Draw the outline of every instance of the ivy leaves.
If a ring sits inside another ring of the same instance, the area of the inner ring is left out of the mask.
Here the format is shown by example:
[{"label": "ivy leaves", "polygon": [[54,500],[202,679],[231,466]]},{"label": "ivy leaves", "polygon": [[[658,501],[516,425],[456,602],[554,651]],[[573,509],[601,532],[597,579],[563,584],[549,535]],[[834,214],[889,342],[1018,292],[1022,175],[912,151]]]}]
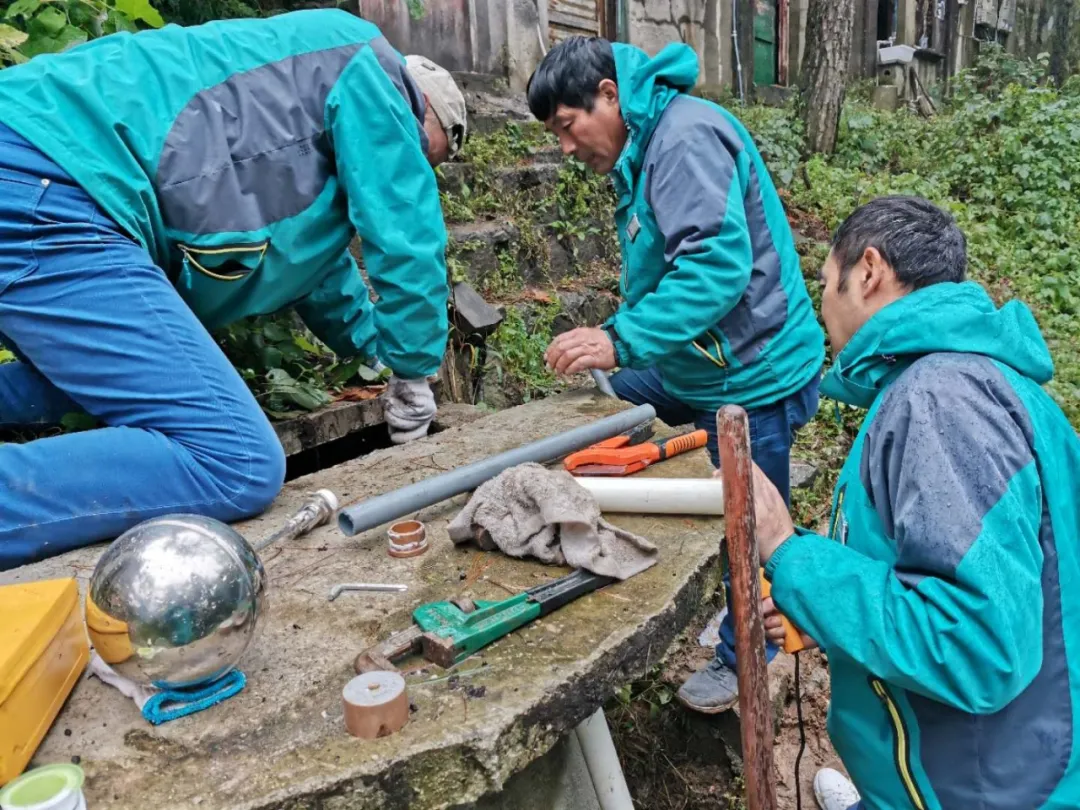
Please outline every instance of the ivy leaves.
[{"label": "ivy leaves", "polygon": [[37,55],[60,52],[98,37],[123,31],[132,32],[139,30],[138,23],[154,28],[164,26],[164,20],[147,0],[15,0],[7,9],[0,23],[0,65],[20,64]]},{"label": "ivy leaves", "polygon": [[217,332],[216,337],[220,346],[246,382],[267,414],[276,419],[286,419],[307,411],[313,411],[333,403],[350,383],[377,384],[390,374],[388,369],[381,375],[366,365],[363,358],[340,359],[296,323],[288,313],[245,319]]}]

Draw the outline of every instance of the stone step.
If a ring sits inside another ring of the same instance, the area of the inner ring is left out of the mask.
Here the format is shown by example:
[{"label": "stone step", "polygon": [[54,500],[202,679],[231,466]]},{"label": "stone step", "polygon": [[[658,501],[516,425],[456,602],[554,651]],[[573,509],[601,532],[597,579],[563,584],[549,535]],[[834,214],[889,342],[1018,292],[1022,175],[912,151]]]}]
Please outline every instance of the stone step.
[{"label": "stone step", "polygon": [[542,226],[538,232],[523,234],[516,224],[507,220],[496,219],[449,226],[450,248],[448,252],[452,271],[463,272],[465,279],[481,289],[511,290],[526,285],[558,285],[562,280],[580,275],[595,261],[616,261],[617,249],[597,222],[594,233],[587,233],[582,238],[561,236],[552,228]]},{"label": "stone step", "polygon": [[[545,150],[525,160],[521,165],[496,167],[485,172],[484,179],[490,181],[498,195],[525,194],[529,199],[538,200],[552,195],[561,169],[559,150]],[[461,196],[468,185],[474,193],[481,174],[475,165],[468,163],[448,163],[439,168],[439,189],[454,196]]]}]

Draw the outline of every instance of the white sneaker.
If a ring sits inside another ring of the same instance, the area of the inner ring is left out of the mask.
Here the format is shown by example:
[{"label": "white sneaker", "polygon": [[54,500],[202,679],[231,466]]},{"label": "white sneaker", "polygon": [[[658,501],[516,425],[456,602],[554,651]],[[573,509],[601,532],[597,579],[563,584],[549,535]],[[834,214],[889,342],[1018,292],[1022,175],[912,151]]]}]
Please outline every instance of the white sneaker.
[{"label": "white sneaker", "polygon": [[860,794],[851,782],[842,773],[830,768],[823,768],[817,772],[814,781],[814,791],[818,806],[823,810],[851,810],[860,800]]}]

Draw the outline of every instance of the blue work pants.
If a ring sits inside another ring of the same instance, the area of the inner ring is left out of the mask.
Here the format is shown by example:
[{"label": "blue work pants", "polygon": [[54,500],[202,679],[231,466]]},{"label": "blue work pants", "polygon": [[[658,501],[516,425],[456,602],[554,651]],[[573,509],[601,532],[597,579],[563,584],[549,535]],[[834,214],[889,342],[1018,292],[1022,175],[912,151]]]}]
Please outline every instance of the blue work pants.
[{"label": "blue work pants", "polygon": [[68,413],[84,411],[104,427],[21,443],[0,444],[0,571],[116,536],[145,519],[169,513],[195,513],[231,522],[263,511],[279,493],[285,473],[284,453],[274,431],[245,383],[145,249],[124,233],[57,164],[9,129],[0,124],[0,341],[20,359],[0,366],[0,426],[55,425]]}]

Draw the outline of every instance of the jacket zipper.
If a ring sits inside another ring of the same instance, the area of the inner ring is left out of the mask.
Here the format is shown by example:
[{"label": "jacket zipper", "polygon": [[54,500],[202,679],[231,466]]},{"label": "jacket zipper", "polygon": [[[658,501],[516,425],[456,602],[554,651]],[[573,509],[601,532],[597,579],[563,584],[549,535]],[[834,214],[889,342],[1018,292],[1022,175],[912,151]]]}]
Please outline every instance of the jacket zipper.
[{"label": "jacket zipper", "polygon": [[251,273],[254,269],[246,269],[242,272],[229,274],[216,273],[206,268],[195,259],[193,255],[218,255],[228,253],[259,253],[259,262],[264,257],[269,245],[269,241],[261,243],[223,246],[212,248],[196,248],[183,244],[176,245],[191,264],[202,273],[212,278],[225,281],[234,281],[245,277]]},{"label": "jacket zipper", "polygon": [[927,805],[911,772],[911,759],[910,742],[903,718],[887,687],[881,679],[869,678],[870,685],[886,708],[893,726],[894,736],[894,755],[896,768],[913,807],[917,810],[927,810]]},{"label": "jacket zipper", "polygon": [[702,346],[695,340],[692,344],[700,353],[714,364],[720,368],[726,368],[727,364],[723,354],[721,345],[715,336],[710,331],[708,334],[714,345],[717,353],[716,357],[711,356],[707,349]]}]

